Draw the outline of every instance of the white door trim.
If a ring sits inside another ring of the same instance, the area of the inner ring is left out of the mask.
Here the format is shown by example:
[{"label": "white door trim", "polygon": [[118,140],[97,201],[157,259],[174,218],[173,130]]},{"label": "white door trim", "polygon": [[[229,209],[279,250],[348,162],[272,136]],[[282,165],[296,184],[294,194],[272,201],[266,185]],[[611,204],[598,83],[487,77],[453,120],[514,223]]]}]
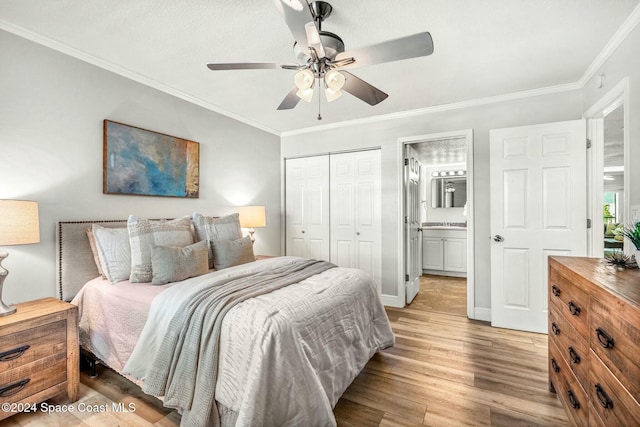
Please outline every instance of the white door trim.
[{"label": "white door trim", "polygon": [[[630,112],[629,85],[629,78],[625,77],[614,87],[584,112],[583,117],[588,120],[588,131],[593,132],[598,126],[602,126],[601,120],[614,109],[621,105],[624,105],[623,117],[624,121],[623,137],[624,141],[624,166],[625,172],[630,170],[630,150],[629,127]],[[592,196],[587,212],[592,220],[592,227],[589,241],[594,242],[602,240],[602,209],[603,187],[602,181],[603,171],[603,165],[602,161],[604,140],[595,137],[592,141],[592,154],[588,165],[587,174],[588,193]],[[630,195],[631,189],[630,173],[624,173],[624,192]],[[591,244],[588,252],[590,256],[601,257],[602,253],[597,252],[599,245]],[[623,217],[629,220],[631,210],[629,201],[627,198],[623,210]],[[628,254],[633,253],[633,249],[625,239],[625,250]],[[602,136],[601,133],[595,132],[593,136]]]},{"label": "white door trim", "polygon": [[[474,234],[475,230],[474,209],[473,129],[462,130],[398,138],[396,161],[398,167],[397,181],[398,185],[398,211],[397,215],[398,221],[397,235],[398,239],[398,254],[404,254],[405,250],[404,218],[405,214],[404,197],[404,174],[403,163],[405,145],[434,140],[459,137],[465,137],[467,150],[467,316],[471,319],[477,319],[486,320],[485,313],[478,313],[475,307],[475,270],[474,266],[475,256]],[[405,265],[404,255],[398,263],[398,300],[404,299],[405,291],[404,271]]]}]

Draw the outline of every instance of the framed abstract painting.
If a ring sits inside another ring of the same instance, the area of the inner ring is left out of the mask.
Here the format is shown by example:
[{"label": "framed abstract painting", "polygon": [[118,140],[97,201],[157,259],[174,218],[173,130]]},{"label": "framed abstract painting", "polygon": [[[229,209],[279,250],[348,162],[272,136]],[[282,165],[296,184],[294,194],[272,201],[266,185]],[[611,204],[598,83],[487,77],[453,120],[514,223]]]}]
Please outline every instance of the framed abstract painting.
[{"label": "framed abstract painting", "polygon": [[103,158],[103,194],[118,194],[194,198],[199,198],[199,143],[119,123],[104,119]]}]

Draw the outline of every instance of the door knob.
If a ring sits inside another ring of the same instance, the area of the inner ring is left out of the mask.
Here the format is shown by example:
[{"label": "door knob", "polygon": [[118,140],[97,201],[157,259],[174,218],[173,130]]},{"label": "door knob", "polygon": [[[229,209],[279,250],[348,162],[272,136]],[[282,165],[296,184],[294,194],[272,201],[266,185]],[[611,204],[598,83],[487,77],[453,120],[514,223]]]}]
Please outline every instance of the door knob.
[{"label": "door knob", "polygon": [[504,238],[500,235],[495,235],[493,238],[494,241],[497,242],[503,242],[504,240]]}]

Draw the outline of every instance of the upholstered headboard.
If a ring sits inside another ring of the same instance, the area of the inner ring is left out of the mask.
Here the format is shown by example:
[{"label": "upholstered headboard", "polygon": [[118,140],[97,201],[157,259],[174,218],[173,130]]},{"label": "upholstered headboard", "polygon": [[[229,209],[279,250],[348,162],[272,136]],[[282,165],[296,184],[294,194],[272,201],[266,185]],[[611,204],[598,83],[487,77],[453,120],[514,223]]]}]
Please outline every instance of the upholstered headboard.
[{"label": "upholstered headboard", "polygon": [[86,282],[95,278],[99,275],[85,230],[93,224],[114,228],[127,226],[127,220],[101,220],[99,221],[64,221],[58,222],[56,233],[56,259],[57,273],[56,282],[58,290],[58,296],[61,300],[70,301],[79,291]]}]

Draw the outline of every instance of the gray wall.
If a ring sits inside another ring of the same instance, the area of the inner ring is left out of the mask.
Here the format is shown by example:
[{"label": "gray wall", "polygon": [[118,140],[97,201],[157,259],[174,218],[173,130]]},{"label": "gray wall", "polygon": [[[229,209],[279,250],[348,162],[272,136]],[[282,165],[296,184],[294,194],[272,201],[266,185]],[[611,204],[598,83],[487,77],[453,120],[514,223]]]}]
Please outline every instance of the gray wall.
[{"label": "gray wall", "polygon": [[398,270],[403,260],[403,253],[398,253],[399,235],[399,210],[387,208],[398,206],[398,191],[401,163],[398,157],[398,139],[421,135],[469,129],[474,130],[474,160],[475,212],[475,308],[489,309],[491,305],[490,285],[489,158],[489,133],[491,129],[579,119],[582,114],[582,96],[580,90],[557,94],[541,96],[468,108],[389,120],[379,120],[369,123],[296,135],[283,136],[282,141],[282,156],[287,157],[377,146],[382,148],[383,211],[382,218],[382,293],[386,295],[397,295],[398,279]]},{"label": "gray wall", "polygon": [[[126,219],[130,213],[145,218],[184,216],[198,210],[204,214],[219,215],[234,212],[237,205],[258,204],[266,206],[267,227],[256,230],[256,253],[275,255],[280,254],[280,138],[276,136],[207,110],[0,30],[0,50],[2,57],[0,74],[0,198],[32,199],[39,202],[41,244],[7,247],[10,255],[2,264],[10,271],[3,294],[4,302],[19,302],[47,296],[55,296],[55,267],[54,228],[57,221],[80,219]],[[104,118],[195,141],[200,143],[200,199],[102,195],[102,125]]]}]

